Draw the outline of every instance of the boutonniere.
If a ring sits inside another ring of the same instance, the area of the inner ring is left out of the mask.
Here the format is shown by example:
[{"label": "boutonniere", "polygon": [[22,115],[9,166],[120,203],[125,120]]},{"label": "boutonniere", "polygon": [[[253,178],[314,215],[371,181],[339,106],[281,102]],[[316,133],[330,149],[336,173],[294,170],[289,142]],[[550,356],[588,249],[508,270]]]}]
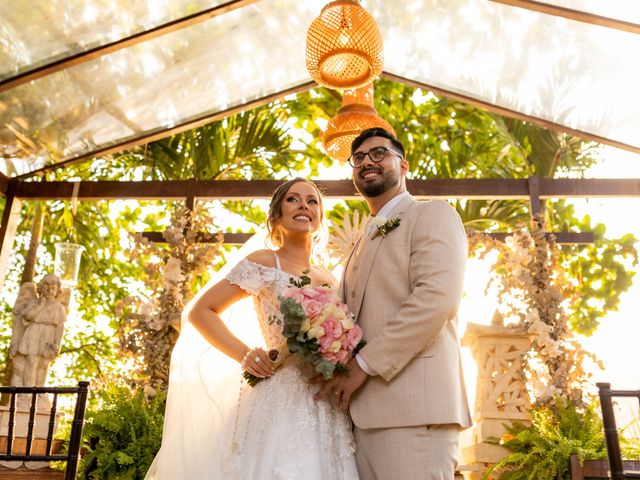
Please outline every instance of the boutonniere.
[{"label": "boutonniere", "polygon": [[393,230],[399,226],[401,221],[400,217],[396,217],[389,219],[379,216],[377,216],[372,218],[377,230],[374,233],[371,238],[373,239],[379,236],[385,237],[389,232]]}]

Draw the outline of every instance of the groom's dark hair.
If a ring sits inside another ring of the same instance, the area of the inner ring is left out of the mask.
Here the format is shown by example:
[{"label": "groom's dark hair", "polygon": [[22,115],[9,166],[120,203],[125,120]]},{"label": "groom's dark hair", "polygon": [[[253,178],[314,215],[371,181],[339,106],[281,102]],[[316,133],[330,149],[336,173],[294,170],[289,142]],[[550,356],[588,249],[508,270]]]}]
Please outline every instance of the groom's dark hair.
[{"label": "groom's dark hair", "polygon": [[405,150],[404,146],[393,134],[382,128],[374,127],[365,130],[358,135],[353,141],[351,147],[351,154],[352,154],[368,139],[374,137],[381,137],[389,139],[393,145],[397,148],[402,155],[403,159],[405,156]]}]

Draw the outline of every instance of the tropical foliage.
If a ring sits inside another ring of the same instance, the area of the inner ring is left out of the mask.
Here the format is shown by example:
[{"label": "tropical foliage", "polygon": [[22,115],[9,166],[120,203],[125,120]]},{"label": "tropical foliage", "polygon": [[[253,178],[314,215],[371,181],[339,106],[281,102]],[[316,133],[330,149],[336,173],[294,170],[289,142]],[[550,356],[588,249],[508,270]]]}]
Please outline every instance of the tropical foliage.
[{"label": "tropical foliage", "polygon": [[[117,332],[121,329],[121,312],[117,309],[127,297],[145,292],[145,266],[144,262],[132,262],[124,251],[132,246],[129,233],[143,230],[162,231],[169,225],[173,214],[184,209],[184,202],[78,202],[75,214],[70,201],[54,201],[45,203],[45,228],[39,250],[35,277],[39,277],[52,268],[55,242],[70,241],[89,247],[83,257],[79,283],[74,293],[75,318],[67,320],[61,355],[57,362],[65,362],[64,372],[60,378],[54,377],[56,383],[74,383],[77,379],[90,378],[95,382],[107,381],[110,374],[122,376]],[[289,150],[291,139],[287,134],[284,123],[286,118],[276,103],[204,127],[106,158],[96,159],[92,162],[68,167],[49,176],[48,180],[136,180],[198,178],[238,179],[243,178],[267,178],[286,175],[294,168],[301,168],[303,157]],[[0,352],[2,364],[9,366],[7,355],[10,335],[11,309],[17,292],[29,238],[34,205],[25,201],[21,216],[23,220],[19,226],[1,304]],[[258,222],[264,219],[264,213],[249,202],[227,202],[229,209]]]},{"label": "tropical foliage", "polygon": [[582,410],[578,409],[570,402],[558,401],[555,406],[542,406],[533,410],[531,424],[517,423],[512,426],[506,426],[507,432],[500,441],[495,441],[512,452],[486,472],[484,478],[492,478],[492,473],[502,480],[535,480],[540,479],[571,480],[570,456],[576,453],[581,461],[588,459],[605,459],[606,455],[602,422],[597,412],[597,405],[591,405]]},{"label": "tropical foliage", "polygon": [[109,384],[101,391],[99,408],[89,409],[83,435],[85,452],[81,459],[79,470],[79,477],[88,480],[142,480],[161,444],[165,398],[163,394],[156,395],[151,399],[147,399],[141,391],[133,394],[126,386]]},{"label": "tropical foliage", "polygon": [[[339,109],[340,94],[319,87],[290,98],[118,154],[67,167],[48,175],[47,180],[255,179],[288,177],[303,169],[312,177],[332,163],[319,146],[318,138],[325,121]],[[382,80],[376,84],[376,109],[391,123],[408,148],[412,178],[523,178],[533,175],[577,175],[595,162],[593,146],[572,137],[493,115],[476,108],[408,86]],[[60,362],[66,367],[55,382],[64,383],[87,377],[95,381],[121,374],[117,336],[123,321],[115,307],[130,295],[145,291],[144,264],[131,261],[123,251],[131,245],[127,232],[147,230],[162,231],[169,225],[173,214],[183,208],[183,202],[80,202],[75,213],[70,201],[45,202],[45,228],[39,251],[36,278],[50,268],[55,241],[72,241],[88,246],[83,258],[81,278],[73,298],[75,317],[68,319]],[[549,204],[545,214],[550,230],[596,230],[597,244],[586,247],[562,247],[559,258],[568,271],[578,298],[586,299],[570,318],[574,328],[591,333],[608,309],[615,309],[621,293],[629,287],[633,273],[627,267],[638,261],[633,237],[628,236],[616,241],[606,239],[603,226],[591,225],[588,218],[578,219],[568,204]],[[508,230],[530,219],[526,201],[460,201],[454,204],[467,226],[480,230]],[[0,362],[4,363],[9,342],[10,312],[24,262],[34,210],[32,202],[25,203],[0,307]],[[247,220],[247,225],[264,223],[265,214],[255,202],[224,201],[225,209]],[[348,208],[365,210],[362,202],[339,203],[328,216],[339,224]],[[211,207],[202,201],[199,210]]]},{"label": "tropical foliage", "polygon": [[[531,422],[527,424],[516,422],[512,426],[505,425],[507,432],[499,439],[494,439],[493,443],[501,445],[511,452],[485,473],[484,478],[496,478],[500,480],[536,480],[540,479],[571,480],[570,459],[571,455],[577,455],[580,461],[589,460],[601,460],[607,458],[602,420],[599,415],[599,405],[596,401],[581,408],[566,400],[558,399],[553,406],[547,405],[534,408],[531,413]],[[622,435],[620,441],[623,458],[635,459],[640,457],[640,438],[630,439]]]}]

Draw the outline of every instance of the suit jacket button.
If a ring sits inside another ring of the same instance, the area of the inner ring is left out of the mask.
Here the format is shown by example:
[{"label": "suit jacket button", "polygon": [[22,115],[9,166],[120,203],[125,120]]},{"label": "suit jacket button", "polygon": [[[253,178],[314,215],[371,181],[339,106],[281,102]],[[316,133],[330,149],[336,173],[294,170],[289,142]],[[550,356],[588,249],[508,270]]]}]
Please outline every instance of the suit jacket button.
[{"label": "suit jacket button", "polygon": [[356,293],[354,292],[356,291],[352,291],[351,293],[351,297],[354,298],[355,298]]}]

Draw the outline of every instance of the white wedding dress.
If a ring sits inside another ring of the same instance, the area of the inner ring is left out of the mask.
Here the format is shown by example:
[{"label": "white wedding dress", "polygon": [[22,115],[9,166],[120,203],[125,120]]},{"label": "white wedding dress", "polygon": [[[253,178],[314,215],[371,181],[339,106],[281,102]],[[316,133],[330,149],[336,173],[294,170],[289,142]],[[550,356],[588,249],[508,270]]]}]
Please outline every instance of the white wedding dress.
[{"label": "white wedding dress", "polygon": [[[289,356],[270,378],[262,381],[252,388],[240,380],[240,370],[235,371],[233,380],[216,381],[215,391],[208,390],[207,407],[196,403],[197,388],[176,389],[175,385],[170,387],[162,447],[147,475],[147,480],[210,480],[214,479],[235,480],[354,480],[358,478],[354,456],[355,446],[348,416],[324,400],[315,402],[312,397],[319,387],[308,382],[314,371],[296,356]],[[290,283],[290,275],[281,270],[276,256],[277,269],[242,259],[225,277],[248,292],[253,298],[260,328],[267,349],[281,346],[284,342],[278,296]],[[177,357],[181,353],[174,351],[172,362],[172,378],[180,367]],[[199,377],[208,389],[211,384],[200,372]]]}]

